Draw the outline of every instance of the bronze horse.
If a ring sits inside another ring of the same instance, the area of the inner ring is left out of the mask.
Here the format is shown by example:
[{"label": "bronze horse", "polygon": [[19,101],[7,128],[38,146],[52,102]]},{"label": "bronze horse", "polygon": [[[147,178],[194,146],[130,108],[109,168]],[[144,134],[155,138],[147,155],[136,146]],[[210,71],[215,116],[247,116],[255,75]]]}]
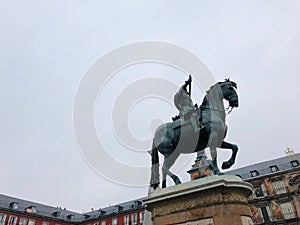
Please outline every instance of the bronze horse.
[{"label": "bronze horse", "polygon": [[234,82],[227,79],[223,82],[219,82],[212,86],[204,98],[201,106],[196,109],[203,127],[199,133],[195,132],[190,122],[186,120],[180,123],[176,126],[177,121],[166,123],[157,128],[154,138],[151,152],[152,158],[151,179],[150,184],[155,190],[159,185],[159,160],[158,151],[164,156],[164,162],[162,168],[162,188],[166,188],[166,176],[169,175],[177,185],[181,183],[180,179],[169,170],[181,153],[182,154],[187,154],[202,151],[209,146],[212,159],[211,167],[215,175],[219,175],[223,174],[219,171],[217,163],[217,152],[216,148],[231,149],[232,153],[231,158],[227,161],[223,162],[222,169],[228,169],[234,164],[238,150],[238,146],[224,141],[227,131],[227,127],[225,123],[226,111],[224,106],[223,99],[227,100],[231,109],[239,106],[237,91],[236,93],[237,84]]}]

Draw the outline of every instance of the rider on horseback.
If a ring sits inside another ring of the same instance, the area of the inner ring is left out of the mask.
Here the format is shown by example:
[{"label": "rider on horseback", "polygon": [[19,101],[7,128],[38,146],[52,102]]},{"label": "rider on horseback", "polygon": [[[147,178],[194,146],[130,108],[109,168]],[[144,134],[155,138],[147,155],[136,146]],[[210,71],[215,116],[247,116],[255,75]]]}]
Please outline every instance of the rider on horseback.
[{"label": "rider on horseback", "polygon": [[[198,116],[196,111],[197,107],[197,105],[193,105],[193,102],[190,96],[191,94],[191,85],[192,79],[190,74],[188,81],[187,79],[187,82],[186,80],[184,85],[182,85],[178,92],[175,94],[174,98],[174,102],[176,107],[179,111],[179,116],[178,116],[171,118],[175,121],[176,119],[183,118],[185,122],[186,120],[190,119],[192,125],[196,133],[199,132],[202,127],[199,120],[199,116]],[[189,93],[187,90],[187,86],[189,86]]]}]

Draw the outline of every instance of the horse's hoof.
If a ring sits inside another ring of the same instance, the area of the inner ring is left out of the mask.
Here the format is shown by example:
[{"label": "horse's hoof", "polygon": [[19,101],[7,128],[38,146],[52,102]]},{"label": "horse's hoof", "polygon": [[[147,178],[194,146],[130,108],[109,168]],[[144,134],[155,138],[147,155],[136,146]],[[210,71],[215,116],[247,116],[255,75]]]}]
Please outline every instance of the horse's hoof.
[{"label": "horse's hoof", "polygon": [[218,173],[213,174],[217,176],[226,175],[224,173],[220,172]]},{"label": "horse's hoof", "polygon": [[218,170],[214,170],[213,173],[215,175],[224,175],[224,173],[223,173]]},{"label": "horse's hoof", "polygon": [[175,182],[175,185],[178,185],[182,183],[179,179]]},{"label": "horse's hoof", "polygon": [[159,186],[159,184],[152,184],[151,186],[155,191]]},{"label": "horse's hoof", "polygon": [[223,162],[222,165],[222,169],[228,169],[233,165],[227,161],[225,162]]},{"label": "horse's hoof", "polygon": [[221,169],[229,169],[230,167],[228,162],[223,162],[221,167],[223,168]]}]

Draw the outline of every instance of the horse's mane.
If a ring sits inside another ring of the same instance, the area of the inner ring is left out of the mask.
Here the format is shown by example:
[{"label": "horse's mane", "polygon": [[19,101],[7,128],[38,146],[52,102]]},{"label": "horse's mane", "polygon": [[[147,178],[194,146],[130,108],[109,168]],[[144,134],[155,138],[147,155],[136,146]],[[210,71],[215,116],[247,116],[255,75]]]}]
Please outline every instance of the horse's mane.
[{"label": "horse's mane", "polygon": [[214,91],[215,88],[223,82],[217,82],[216,84],[212,85],[208,91],[206,91],[206,95],[205,95],[201,104],[201,106],[206,106],[208,103],[208,99],[207,99],[209,95],[210,95],[212,91]]}]

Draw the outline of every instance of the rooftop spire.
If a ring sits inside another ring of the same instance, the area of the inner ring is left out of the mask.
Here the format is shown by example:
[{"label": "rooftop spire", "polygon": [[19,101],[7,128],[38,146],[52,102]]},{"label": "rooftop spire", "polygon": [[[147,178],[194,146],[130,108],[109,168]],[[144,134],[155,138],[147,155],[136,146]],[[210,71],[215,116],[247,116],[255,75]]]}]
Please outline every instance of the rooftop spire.
[{"label": "rooftop spire", "polygon": [[295,154],[294,150],[288,147],[287,148],[285,151],[286,155],[289,156]]}]

